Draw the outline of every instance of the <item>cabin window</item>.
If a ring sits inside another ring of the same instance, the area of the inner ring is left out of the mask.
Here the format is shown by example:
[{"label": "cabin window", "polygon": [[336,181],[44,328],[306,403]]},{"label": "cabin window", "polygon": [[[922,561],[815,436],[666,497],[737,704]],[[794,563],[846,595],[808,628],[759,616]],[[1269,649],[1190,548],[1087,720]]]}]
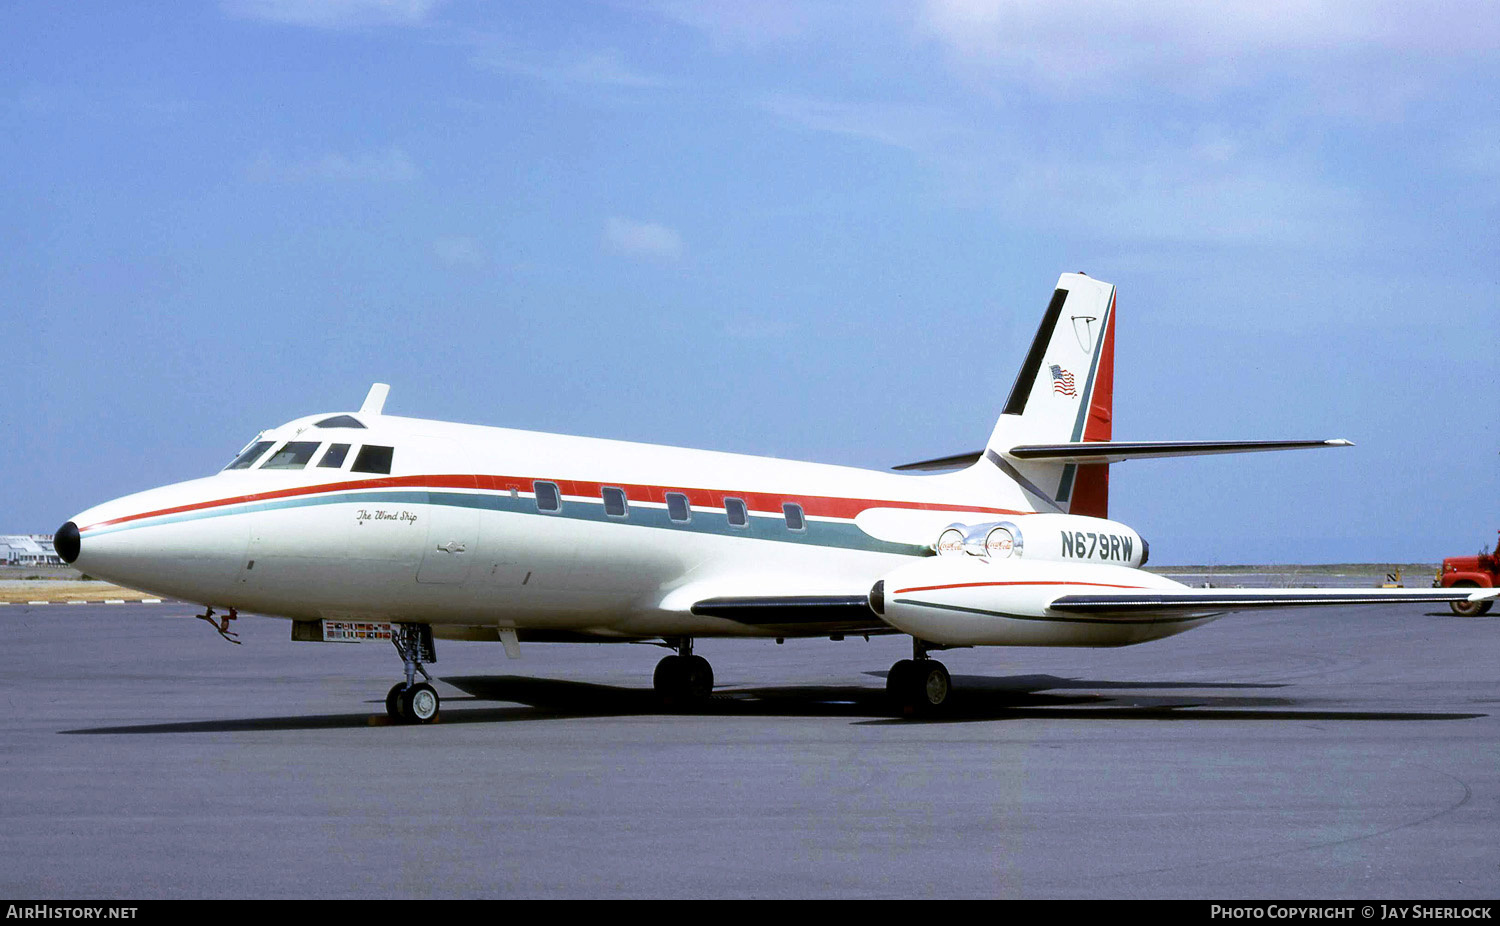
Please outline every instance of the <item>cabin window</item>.
[{"label": "cabin window", "polygon": [[225,469],[248,469],[273,445],[274,441],[256,441],[244,450]]},{"label": "cabin window", "polygon": [[265,469],[301,469],[310,461],[320,445],[319,441],[294,441],[283,444],[260,468]]},{"label": "cabin window", "polygon": [[793,503],[786,503],[782,506],[788,529],[792,531],[803,531],[807,528],[802,506]]},{"label": "cabin window", "polygon": [[344,443],[336,443],[330,445],[317,465],[320,468],[341,468],[352,445]]},{"label": "cabin window", "polygon": [[724,501],[728,522],[731,527],[743,528],[748,526],[748,514],[746,504],[742,499],[726,497]]},{"label": "cabin window", "polygon": [[539,511],[550,512],[560,511],[560,497],[557,485],[550,482],[535,482],[534,487],[536,502]]},{"label": "cabin window", "polygon": [[315,427],[322,428],[355,428],[364,429],[365,427],[361,422],[349,415],[340,415],[324,419],[316,423]]},{"label": "cabin window", "polygon": [[389,474],[391,470],[393,457],[393,447],[385,446],[365,445],[360,450],[351,469],[355,472],[382,474]]},{"label": "cabin window", "polygon": [[628,513],[626,494],[623,489],[612,487],[602,488],[602,494],[606,515],[613,517],[626,517]]},{"label": "cabin window", "polygon": [[671,520],[684,523],[691,522],[691,510],[687,496],[682,493],[672,492],[666,494],[667,511]]}]

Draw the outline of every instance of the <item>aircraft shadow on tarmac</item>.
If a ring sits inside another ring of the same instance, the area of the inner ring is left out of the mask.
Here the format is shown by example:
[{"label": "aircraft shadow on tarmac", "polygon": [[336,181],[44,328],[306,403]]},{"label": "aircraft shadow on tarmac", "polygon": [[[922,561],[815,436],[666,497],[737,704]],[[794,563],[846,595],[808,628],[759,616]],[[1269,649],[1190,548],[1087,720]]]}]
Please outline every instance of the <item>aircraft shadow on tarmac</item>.
[{"label": "aircraft shadow on tarmac", "polygon": [[[1489,716],[1481,713],[1372,711],[1313,709],[1309,705],[1326,701],[1248,693],[1288,686],[1268,683],[1128,682],[1070,679],[1047,675],[1004,676],[955,676],[952,704],[940,717],[906,717],[881,688],[861,686],[799,686],[718,689],[707,703],[683,711],[665,707],[651,689],[625,688],[574,681],[514,676],[465,676],[440,679],[468,696],[444,696],[440,724],[495,723],[573,718],[683,714],[712,717],[846,717],[861,723],[941,723],[1044,719],[1211,721],[1420,721],[1472,719]],[[58,731],[67,734],[157,734],[329,729],[393,725],[383,712],[291,716],[145,724]],[[517,706],[470,707],[474,702],[509,702]],[[866,673],[884,679],[884,672]]]}]

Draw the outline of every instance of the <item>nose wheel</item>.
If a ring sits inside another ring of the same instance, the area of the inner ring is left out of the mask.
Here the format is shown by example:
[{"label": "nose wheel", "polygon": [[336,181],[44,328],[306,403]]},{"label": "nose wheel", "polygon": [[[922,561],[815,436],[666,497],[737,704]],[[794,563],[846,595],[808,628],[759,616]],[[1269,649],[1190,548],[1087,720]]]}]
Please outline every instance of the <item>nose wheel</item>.
[{"label": "nose wheel", "polygon": [[430,723],[436,718],[440,702],[439,697],[432,685],[422,682],[409,687],[404,683],[398,683],[391,689],[386,698],[386,709],[389,716],[394,720],[405,723]]},{"label": "nose wheel", "polygon": [[[431,677],[423,666],[423,662],[436,662],[435,651],[430,625],[393,624],[392,641],[403,661],[406,680],[393,686],[386,696],[385,703],[388,716],[398,723],[431,723],[437,719],[441,700],[431,683]],[[428,681],[416,683],[416,673],[420,674]]]},{"label": "nose wheel", "polygon": [[945,666],[927,655],[927,647],[919,640],[914,640],[914,658],[901,660],[894,664],[887,675],[887,693],[905,715],[931,716],[940,713],[951,705],[952,685],[951,677]]}]

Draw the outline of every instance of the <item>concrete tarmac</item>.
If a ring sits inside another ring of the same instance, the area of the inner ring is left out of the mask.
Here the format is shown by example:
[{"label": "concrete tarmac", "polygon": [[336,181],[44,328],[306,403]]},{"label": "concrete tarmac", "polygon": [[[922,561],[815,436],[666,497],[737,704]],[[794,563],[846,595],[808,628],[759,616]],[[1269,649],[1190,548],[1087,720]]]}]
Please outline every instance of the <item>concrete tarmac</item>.
[{"label": "concrete tarmac", "polygon": [[931,897],[1494,899],[1500,890],[1500,615],[1466,620],[1434,607],[1392,606],[1237,615],[1176,638],[1121,650],[977,649],[942,653],[962,699],[954,716],[937,722],[899,718],[883,701],[884,671],[909,652],[908,639],[698,642],[716,669],[718,692],[697,715],[663,713],[650,695],[650,673],[664,650],[644,645],[530,645],[512,662],[498,644],[437,642],[442,723],[418,727],[388,725],[382,699],[400,671],[390,646],[292,643],[288,622],[246,616],[236,623],[244,645],[230,645],[183,605],[0,607],[0,638],[11,665],[0,681],[1,895],[26,898]]}]

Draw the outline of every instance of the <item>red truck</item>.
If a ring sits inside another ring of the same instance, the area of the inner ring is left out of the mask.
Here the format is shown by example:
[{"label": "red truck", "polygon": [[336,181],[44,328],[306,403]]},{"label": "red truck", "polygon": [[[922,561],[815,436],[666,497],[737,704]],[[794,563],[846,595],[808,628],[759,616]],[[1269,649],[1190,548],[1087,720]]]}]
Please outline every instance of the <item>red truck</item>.
[{"label": "red truck", "polygon": [[[1433,587],[1495,587],[1500,584],[1500,541],[1492,553],[1481,552],[1475,556],[1450,557],[1445,559],[1433,583]],[[1464,602],[1451,602],[1450,606],[1454,613],[1461,616],[1478,616],[1490,611],[1492,600],[1474,603]]]}]

